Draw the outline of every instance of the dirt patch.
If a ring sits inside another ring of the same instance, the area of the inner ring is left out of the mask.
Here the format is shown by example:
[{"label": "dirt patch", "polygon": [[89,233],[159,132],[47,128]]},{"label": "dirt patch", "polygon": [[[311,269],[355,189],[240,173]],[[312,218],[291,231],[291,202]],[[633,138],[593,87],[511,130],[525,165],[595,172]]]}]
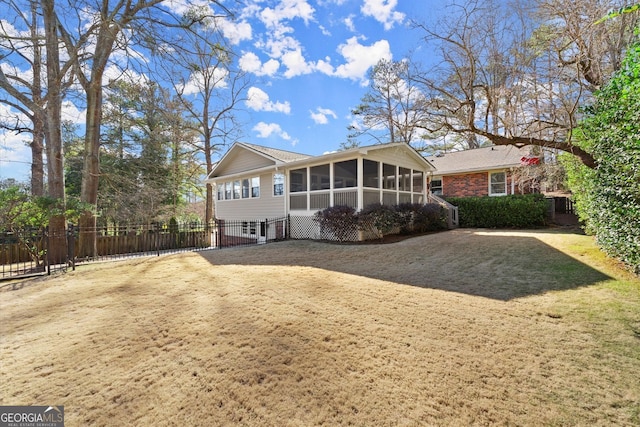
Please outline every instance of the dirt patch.
[{"label": "dirt patch", "polygon": [[68,426],[95,425],[510,425],[631,425],[640,421],[640,362],[635,331],[606,313],[590,311],[594,304],[633,314],[640,312],[639,283],[633,279],[621,282],[584,262],[585,256],[565,250],[589,237],[552,231],[521,232],[458,230],[404,240],[393,244],[352,246],[290,241],[262,246],[176,255],[85,267],[17,290],[0,292],[1,404],[64,405]]}]

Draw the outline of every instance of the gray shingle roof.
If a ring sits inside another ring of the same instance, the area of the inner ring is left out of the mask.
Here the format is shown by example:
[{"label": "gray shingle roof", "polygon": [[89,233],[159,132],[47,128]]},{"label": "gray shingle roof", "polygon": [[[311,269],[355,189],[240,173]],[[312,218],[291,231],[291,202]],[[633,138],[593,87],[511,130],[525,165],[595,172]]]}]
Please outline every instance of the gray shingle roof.
[{"label": "gray shingle roof", "polygon": [[426,158],[436,167],[435,175],[478,171],[519,166],[521,163],[521,158],[529,154],[529,147],[520,148],[510,145],[508,146],[494,146],[462,151],[447,153],[440,156],[431,156]]},{"label": "gray shingle roof", "polygon": [[313,156],[311,156],[299,153],[262,146],[242,142],[244,143],[238,143],[250,149],[281,162],[287,163],[290,162],[305,159]]}]

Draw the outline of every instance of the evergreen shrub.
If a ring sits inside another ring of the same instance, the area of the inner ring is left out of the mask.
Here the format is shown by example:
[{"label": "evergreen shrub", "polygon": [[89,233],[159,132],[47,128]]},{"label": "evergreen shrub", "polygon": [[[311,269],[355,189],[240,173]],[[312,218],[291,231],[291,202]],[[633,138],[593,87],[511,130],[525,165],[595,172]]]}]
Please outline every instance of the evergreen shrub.
[{"label": "evergreen shrub", "polygon": [[473,228],[531,228],[546,225],[547,203],[543,195],[539,194],[528,194],[526,195],[512,195],[497,197],[486,196],[482,197],[447,198],[448,202],[458,207],[460,227]]}]

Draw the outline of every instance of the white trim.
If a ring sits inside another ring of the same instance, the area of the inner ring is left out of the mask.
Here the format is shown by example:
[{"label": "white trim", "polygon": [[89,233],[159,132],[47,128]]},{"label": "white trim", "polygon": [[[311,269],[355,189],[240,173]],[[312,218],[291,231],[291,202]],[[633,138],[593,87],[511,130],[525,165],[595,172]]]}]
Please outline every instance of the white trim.
[{"label": "white trim", "polygon": [[[498,197],[508,195],[507,176],[507,171],[505,170],[494,170],[496,171],[488,172],[488,195],[494,197]],[[492,190],[492,182],[491,178],[493,174],[498,174],[500,173],[504,174],[504,193],[493,193]]]},{"label": "white trim", "polygon": [[[272,183],[271,192],[273,197],[284,197],[286,194],[286,174],[282,171],[276,171],[271,174],[272,178]],[[282,177],[282,194],[275,194],[275,184],[276,186],[275,177],[277,175],[281,175]]]},{"label": "white trim", "polygon": [[[435,194],[436,196],[440,196],[444,194],[444,176],[440,175],[433,175],[430,180],[429,183],[429,194]],[[435,180],[439,180],[440,182],[440,193],[438,194],[433,193],[433,181]]]},{"label": "white trim", "polygon": [[274,170],[278,170],[281,166],[277,165],[268,166],[256,169],[252,169],[239,172],[231,174],[218,176],[214,178],[209,178],[205,179],[205,183],[214,184],[221,181],[223,182],[233,180],[238,177],[251,176],[258,176],[265,172]]},{"label": "white trim", "polygon": [[[231,179],[216,182],[214,185],[215,191],[215,202],[239,201],[244,200],[255,200],[260,199],[262,195],[260,190],[261,184],[260,175],[249,175],[242,178]],[[253,195],[253,179],[258,179],[258,189],[259,193],[258,197]],[[243,196],[243,183],[246,179],[249,181],[248,194],[247,198]],[[235,198],[235,183],[239,183],[239,197]],[[230,198],[226,198],[226,184],[230,184]],[[218,199],[218,189],[223,188],[223,199]]]}]

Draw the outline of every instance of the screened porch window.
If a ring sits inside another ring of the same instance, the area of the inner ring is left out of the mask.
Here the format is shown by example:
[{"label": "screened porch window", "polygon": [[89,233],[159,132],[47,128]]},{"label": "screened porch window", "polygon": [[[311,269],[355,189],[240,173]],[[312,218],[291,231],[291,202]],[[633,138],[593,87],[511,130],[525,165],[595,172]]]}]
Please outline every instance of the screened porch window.
[{"label": "screened porch window", "polygon": [[399,167],[399,190],[402,191],[411,191],[411,170],[407,168],[401,167]]},{"label": "screened porch window", "polygon": [[342,188],[357,187],[357,160],[348,160],[350,161],[336,162],[334,165],[334,189]]},{"label": "screened porch window", "polygon": [[330,167],[328,163],[324,165],[314,166],[310,168],[310,191],[321,190],[326,190],[330,189]]},{"label": "screened porch window", "polygon": [[290,192],[302,192],[307,191],[307,171],[306,167],[301,169],[297,169],[290,172]]},{"label": "screened porch window", "polygon": [[413,192],[422,192],[424,188],[424,175],[422,171],[418,171],[414,170],[413,173]]},{"label": "screened porch window", "polygon": [[379,162],[365,159],[363,161],[363,178],[364,182],[362,186],[370,188],[379,188]]},{"label": "screened porch window", "polygon": [[396,165],[383,164],[383,189],[394,190],[396,189]]}]

